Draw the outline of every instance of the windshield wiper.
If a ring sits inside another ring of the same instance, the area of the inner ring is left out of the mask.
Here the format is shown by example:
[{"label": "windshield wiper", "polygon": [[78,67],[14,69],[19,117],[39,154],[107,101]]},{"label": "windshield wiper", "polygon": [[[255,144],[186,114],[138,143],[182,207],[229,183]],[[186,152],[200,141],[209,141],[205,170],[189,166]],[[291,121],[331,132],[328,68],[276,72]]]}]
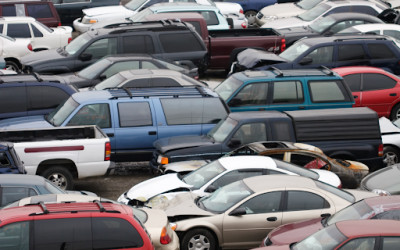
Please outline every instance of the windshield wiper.
[{"label": "windshield wiper", "polygon": [[211,143],[215,143],[215,139],[209,134],[206,134],[206,137],[208,138],[213,142]]}]

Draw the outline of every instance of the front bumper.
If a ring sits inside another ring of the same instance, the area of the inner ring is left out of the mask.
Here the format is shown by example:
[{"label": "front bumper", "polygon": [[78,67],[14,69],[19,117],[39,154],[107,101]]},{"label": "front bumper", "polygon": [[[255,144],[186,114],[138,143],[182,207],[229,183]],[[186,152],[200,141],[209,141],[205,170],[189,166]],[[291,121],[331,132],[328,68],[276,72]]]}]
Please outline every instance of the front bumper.
[{"label": "front bumper", "polygon": [[78,18],[73,21],[73,26],[75,30],[81,33],[83,33],[89,30],[90,28],[93,24],[86,24],[82,23],[82,19],[84,18]]}]

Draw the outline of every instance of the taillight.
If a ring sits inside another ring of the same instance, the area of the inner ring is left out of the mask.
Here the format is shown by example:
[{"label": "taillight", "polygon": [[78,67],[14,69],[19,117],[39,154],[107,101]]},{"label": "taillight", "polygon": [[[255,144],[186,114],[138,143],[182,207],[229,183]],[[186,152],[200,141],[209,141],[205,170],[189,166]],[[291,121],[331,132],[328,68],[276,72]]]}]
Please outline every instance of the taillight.
[{"label": "taillight", "polygon": [[163,245],[169,244],[171,242],[171,238],[168,232],[167,227],[163,227],[161,232],[160,239],[160,243]]},{"label": "taillight", "polygon": [[243,9],[240,9],[239,13],[244,14],[244,13]]},{"label": "taillight", "polygon": [[69,37],[68,40],[68,44],[72,41],[72,37]]},{"label": "taillight", "polygon": [[60,21],[57,26],[61,26],[62,25]]},{"label": "taillight", "polygon": [[378,156],[382,157],[383,155],[383,144],[380,144],[378,150]]},{"label": "taillight", "polygon": [[246,23],[244,21],[241,25],[243,29],[246,29],[247,27]]},{"label": "taillight", "polygon": [[33,48],[31,44],[28,44],[27,48],[31,51],[33,51]]},{"label": "taillight", "polygon": [[111,156],[111,146],[110,142],[106,142],[105,145],[105,156],[104,160],[107,161],[109,161]]},{"label": "taillight", "polygon": [[286,48],[286,42],[285,38],[282,38],[281,41],[281,45],[280,52],[283,52]]}]

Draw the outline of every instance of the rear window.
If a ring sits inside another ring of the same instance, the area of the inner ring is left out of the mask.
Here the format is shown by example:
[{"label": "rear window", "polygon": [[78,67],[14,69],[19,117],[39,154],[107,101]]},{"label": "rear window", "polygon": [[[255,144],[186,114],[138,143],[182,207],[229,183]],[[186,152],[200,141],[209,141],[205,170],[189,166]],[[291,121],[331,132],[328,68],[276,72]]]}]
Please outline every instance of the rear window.
[{"label": "rear window", "polygon": [[386,44],[368,44],[367,46],[372,59],[381,59],[392,58],[396,58],[395,54],[390,50]]},{"label": "rear window", "polygon": [[329,102],[349,102],[351,101],[345,90],[341,81],[310,81],[309,86],[311,97],[312,102],[318,103]]},{"label": "rear window", "polygon": [[353,203],[355,202],[355,198],[352,194],[348,192],[343,190],[344,189],[339,189],[331,185],[324,183],[323,183],[319,181],[314,182],[316,183],[317,187],[318,187],[339,197],[351,203]]},{"label": "rear window", "polygon": [[49,5],[46,3],[42,4],[27,4],[26,8],[29,16],[36,18],[52,18],[53,16],[52,12]]},{"label": "rear window", "polygon": [[197,51],[203,51],[204,49],[202,45],[198,39],[197,39],[193,33],[177,33],[173,34],[161,34],[160,36],[160,40],[163,48],[166,53],[186,52]]}]

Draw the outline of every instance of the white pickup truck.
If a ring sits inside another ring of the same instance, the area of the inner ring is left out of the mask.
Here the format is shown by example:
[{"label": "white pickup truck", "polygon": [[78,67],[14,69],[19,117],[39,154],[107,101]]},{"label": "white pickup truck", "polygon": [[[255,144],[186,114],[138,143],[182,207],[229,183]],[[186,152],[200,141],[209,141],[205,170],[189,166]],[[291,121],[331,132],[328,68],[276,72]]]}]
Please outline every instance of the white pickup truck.
[{"label": "white pickup truck", "polygon": [[94,176],[99,176],[107,174],[114,169],[114,164],[110,162],[111,148],[109,138],[96,126],[77,126],[75,127],[68,127],[41,129],[19,130],[10,130],[0,131],[0,141],[9,141],[14,143],[14,147],[20,158],[24,163],[27,174],[40,175],[50,180],[62,189],[73,189],[73,180]]}]

